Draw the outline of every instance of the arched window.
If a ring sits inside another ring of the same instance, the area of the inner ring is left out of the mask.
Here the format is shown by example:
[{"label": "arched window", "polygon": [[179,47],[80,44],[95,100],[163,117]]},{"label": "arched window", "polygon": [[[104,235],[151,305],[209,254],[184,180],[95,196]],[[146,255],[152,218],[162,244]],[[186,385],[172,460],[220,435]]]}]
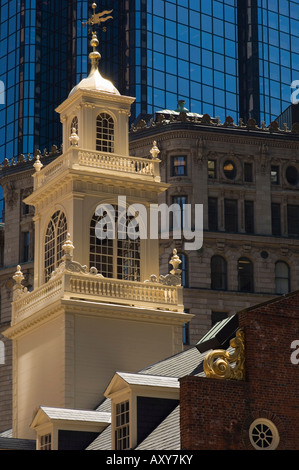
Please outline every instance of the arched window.
[{"label": "arched window", "polygon": [[[130,223],[134,217],[126,216],[125,218],[122,213],[118,213],[115,209],[114,214],[106,212],[101,216],[95,214],[91,220],[90,229],[90,267],[96,267],[99,272],[105,277],[110,278],[115,278],[130,281],[140,281],[140,238],[134,239],[133,235],[130,231]],[[105,218],[107,235],[99,237],[99,233],[97,229],[101,223],[105,225],[103,221]],[[134,228],[138,233],[138,226]]]},{"label": "arched window", "polygon": [[253,264],[252,263],[248,258],[243,258],[238,259],[238,277],[239,291],[242,292],[253,292],[254,290]]},{"label": "arched window", "polygon": [[222,256],[216,255],[211,258],[211,289],[216,290],[226,290],[227,288],[227,262]]},{"label": "arched window", "polygon": [[65,215],[62,211],[57,211],[51,218],[47,228],[45,239],[45,283],[49,280],[52,272],[56,269],[64,253],[62,247],[66,239],[67,235],[67,223]]},{"label": "arched window", "polygon": [[5,349],[4,342],[2,341],[0,341],[0,365],[4,365],[5,363]]},{"label": "arched window", "polygon": [[76,134],[78,135],[79,127],[78,121],[78,117],[76,115],[72,120],[70,128],[70,134],[72,134],[74,128],[76,130]]},{"label": "arched window", "polygon": [[106,113],[98,114],[96,125],[96,150],[101,152],[105,152],[114,153],[114,120],[110,115]]},{"label": "arched window", "polygon": [[275,266],[275,292],[278,294],[286,294],[290,292],[290,270],[288,264],[282,261],[278,261]]}]

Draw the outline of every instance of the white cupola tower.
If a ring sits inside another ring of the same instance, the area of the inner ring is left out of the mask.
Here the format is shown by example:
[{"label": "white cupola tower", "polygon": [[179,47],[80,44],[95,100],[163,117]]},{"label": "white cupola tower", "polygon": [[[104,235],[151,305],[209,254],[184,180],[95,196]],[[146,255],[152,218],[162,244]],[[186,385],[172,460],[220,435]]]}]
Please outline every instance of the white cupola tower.
[{"label": "white cupola tower", "polygon": [[60,114],[61,121],[63,126],[63,148],[65,152],[73,144],[70,140],[71,134],[75,132],[79,138],[79,146],[87,150],[112,153],[121,156],[126,156],[129,154],[128,141],[128,118],[130,115],[130,108],[135,99],[130,97],[122,96],[111,82],[101,76],[98,65],[101,55],[96,49],[99,44],[96,33],[93,31],[91,43],[93,50],[90,55],[91,65],[91,70],[89,76],[76,85],[70,93],[68,99],[58,107],[56,111]]},{"label": "white cupola tower", "polygon": [[158,204],[158,195],[169,187],[161,182],[157,145],[145,158],[130,157],[128,145],[128,120],[133,98],[120,95],[112,83],[102,77],[98,67],[100,56],[96,49],[98,45],[97,35],[93,31],[91,43],[93,50],[90,56],[92,65],[90,75],[76,86],[65,101],[57,108],[63,127],[63,154],[45,167],[38,156],[35,164],[34,191],[24,202],[35,207],[35,242],[34,291],[28,292],[22,285],[22,266],[16,273],[11,327],[5,333],[13,342],[13,434],[19,438],[33,438],[34,434],[30,427],[33,412],[40,406],[93,410],[98,405],[108,382],[117,370],[135,371],[182,350],[182,328],[192,317],[184,313],[180,280],[179,260],[175,252],[171,260],[172,270],[168,276],[159,277],[159,240],[152,237],[150,227],[143,218],[141,222],[143,236],[134,238],[130,236],[98,238],[97,228],[104,215],[98,208],[107,207],[106,214],[118,229],[132,219],[132,215],[123,216],[129,206],[144,207],[147,214],[151,205]]}]

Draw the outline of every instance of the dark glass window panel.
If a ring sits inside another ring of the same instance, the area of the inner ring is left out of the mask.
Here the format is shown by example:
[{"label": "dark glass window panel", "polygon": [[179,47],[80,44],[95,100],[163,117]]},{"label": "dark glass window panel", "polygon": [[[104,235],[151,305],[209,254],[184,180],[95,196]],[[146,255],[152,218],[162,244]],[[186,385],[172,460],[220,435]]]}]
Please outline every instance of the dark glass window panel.
[{"label": "dark glass window panel", "polygon": [[253,164],[251,163],[245,162],[244,165],[244,181],[249,183],[253,182]]},{"label": "dark glass window panel", "polygon": [[278,294],[286,294],[290,292],[290,270],[288,264],[284,262],[280,261],[276,263],[275,268],[275,292]]},{"label": "dark glass window panel", "polygon": [[280,236],[281,234],[281,208],[279,203],[272,203],[271,207],[272,223],[272,235],[276,236]]},{"label": "dark glass window panel", "polygon": [[[179,217],[180,215],[180,220],[181,228],[184,228],[184,207],[188,202],[188,197],[186,196],[173,196],[172,199],[172,204],[177,204],[179,207],[180,212]],[[178,214],[171,214],[171,221],[170,225],[173,229],[174,227],[174,217],[178,216],[176,215]]]},{"label": "dark glass window panel", "polygon": [[179,267],[180,270],[181,268],[181,282],[183,287],[189,287],[189,260],[187,255],[183,253],[178,253],[178,255],[181,261],[181,263]]},{"label": "dark glass window panel", "polygon": [[[189,323],[185,323],[183,326],[183,344],[186,345],[190,345],[190,327]],[[185,308],[185,313],[188,313],[186,309]]]},{"label": "dark glass window panel", "polygon": [[290,236],[294,236],[298,237],[299,235],[299,206],[295,205],[288,205],[287,208],[287,215],[288,231],[288,235]]},{"label": "dark glass window panel", "polygon": [[238,202],[237,200],[233,200],[225,199],[224,204],[225,227],[225,231],[228,232],[237,233],[238,231]]},{"label": "dark glass window panel", "polygon": [[185,156],[174,156],[173,158],[172,156],[171,175],[174,176],[187,176],[187,157]]},{"label": "dark glass window panel", "polygon": [[23,232],[23,262],[28,262],[29,260],[29,255],[30,237],[30,233],[28,232]]},{"label": "dark glass window panel", "polygon": [[253,265],[251,261],[247,258],[240,258],[238,261],[238,279],[239,291],[242,292],[249,292],[249,293],[254,291]]},{"label": "dark glass window panel", "polygon": [[215,179],[217,177],[216,168],[216,161],[214,160],[209,160],[208,163],[208,177],[211,179]]},{"label": "dark glass window panel", "polygon": [[252,201],[244,201],[244,222],[245,232],[248,233],[254,233],[254,202]]},{"label": "dark glass window panel", "polygon": [[218,199],[216,198],[209,198],[208,201],[208,222],[209,230],[212,231],[218,231]]},{"label": "dark glass window panel", "polygon": [[226,261],[223,257],[219,256],[213,256],[211,260],[211,289],[216,290],[226,290],[227,288],[227,265]]}]

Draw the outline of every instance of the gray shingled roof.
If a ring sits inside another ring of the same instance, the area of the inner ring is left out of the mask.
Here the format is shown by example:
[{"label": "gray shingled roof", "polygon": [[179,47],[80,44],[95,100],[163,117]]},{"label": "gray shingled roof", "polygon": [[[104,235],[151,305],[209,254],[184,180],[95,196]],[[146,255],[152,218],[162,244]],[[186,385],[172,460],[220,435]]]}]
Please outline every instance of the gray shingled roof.
[{"label": "gray shingled roof", "polygon": [[[123,377],[126,377],[131,380],[135,380],[144,381],[145,375],[149,375],[149,383],[153,383],[153,380],[156,376],[156,383],[163,383],[168,377],[173,384],[180,378],[187,375],[194,375],[205,376],[201,366],[206,353],[202,354],[194,347],[179,353],[147,367],[141,370],[136,374],[130,374],[122,373]],[[138,447],[138,449],[175,450],[179,450],[180,435],[179,426],[179,407],[177,407]],[[109,425],[86,450],[111,450],[111,428]],[[97,409],[97,411],[110,411],[110,400],[106,399]],[[160,381],[161,377],[164,380]]]},{"label": "gray shingled roof", "polygon": [[0,450],[21,450],[19,451],[26,450],[36,450],[36,440],[16,439],[8,437],[0,437]]},{"label": "gray shingled roof", "polygon": [[151,434],[141,443],[137,446],[135,450],[181,450],[180,441],[180,408],[178,405],[166,418],[161,424],[157,426]]},{"label": "gray shingled roof", "polygon": [[79,421],[83,422],[106,423],[111,423],[111,416],[109,412],[103,412],[84,410],[77,410],[57,408],[47,407],[41,407],[45,414],[52,420],[56,420]]},{"label": "gray shingled roof", "polygon": [[121,377],[124,381],[131,385],[138,385],[154,387],[159,386],[157,387],[162,387],[179,388],[179,383],[177,378],[167,376],[161,376],[150,374],[134,373],[129,373],[117,372],[117,375]]}]

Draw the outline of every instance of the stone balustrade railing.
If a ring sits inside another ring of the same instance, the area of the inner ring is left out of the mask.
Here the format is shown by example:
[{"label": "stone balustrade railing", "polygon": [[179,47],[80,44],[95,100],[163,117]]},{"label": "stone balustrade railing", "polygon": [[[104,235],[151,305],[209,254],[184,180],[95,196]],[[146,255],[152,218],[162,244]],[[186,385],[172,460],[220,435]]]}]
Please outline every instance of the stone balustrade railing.
[{"label": "stone balustrade railing", "polygon": [[156,158],[154,159],[125,156],[94,151],[86,151],[74,146],[68,149],[65,153],[58,157],[41,171],[42,165],[40,165],[34,176],[35,178],[35,190],[50,181],[59,173],[66,169],[75,169],[83,171],[92,169],[112,172],[123,173],[129,175],[137,175],[142,179],[156,181],[160,182],[160,160]]},{"label": "stone balustrade railing", "polygon": [[31,292],[24,291],[18,294],[12,305],[12,325],[14,325],[43,309],[44,310],[57,301],[63,299],[85,299],[89,301],[111,303],[131,306],[149,309],[159,309],[177,312],[183,312],[183,308],[182,287],[162,284],[158,282],[145,282],[145,283],[105,278],[97,274],[91,274],[75,273],[63,270],[59,272],[45,284]]}]

